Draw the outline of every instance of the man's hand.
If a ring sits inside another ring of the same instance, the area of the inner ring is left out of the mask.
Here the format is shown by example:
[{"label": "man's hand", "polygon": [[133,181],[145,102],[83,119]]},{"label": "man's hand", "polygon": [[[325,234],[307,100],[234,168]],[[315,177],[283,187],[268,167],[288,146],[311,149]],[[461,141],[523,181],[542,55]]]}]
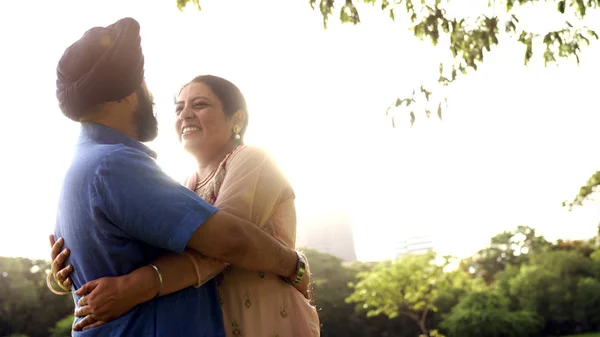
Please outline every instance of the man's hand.
[{"label": "man's hand", "polygon": [[57,284],[66,291],[70,291],[72,286],[72,281],[70,275],[74,270],[73,265],[64,266],[65,263],[70,254],[70,252],[68,248],[61,250],[64,244],[63,238],[55,239],[54,235],[50,235],[49,239],[51,248],[51,268],[53,276]]}]

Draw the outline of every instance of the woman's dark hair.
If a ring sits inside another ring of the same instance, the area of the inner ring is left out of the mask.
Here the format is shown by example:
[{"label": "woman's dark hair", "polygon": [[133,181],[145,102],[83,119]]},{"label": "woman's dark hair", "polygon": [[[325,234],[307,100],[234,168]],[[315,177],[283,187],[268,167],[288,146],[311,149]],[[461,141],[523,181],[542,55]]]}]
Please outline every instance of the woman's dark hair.
[{"label": "woman's dark hair", "polygon": [[243,138],[248,124],[248,111],[245,97],[237,86],[231,82],[223,78],[211,75],[201,75],[196,77],[191,81],[183,86],[181,90],[191,83],[202,83],[210,87],[213,92],[218,98],[222,104],[224,113],[228,118],[233,116],[238,110],[242,110],[245,114],[245,118],[244,125],[241,126],[240,136]]}]

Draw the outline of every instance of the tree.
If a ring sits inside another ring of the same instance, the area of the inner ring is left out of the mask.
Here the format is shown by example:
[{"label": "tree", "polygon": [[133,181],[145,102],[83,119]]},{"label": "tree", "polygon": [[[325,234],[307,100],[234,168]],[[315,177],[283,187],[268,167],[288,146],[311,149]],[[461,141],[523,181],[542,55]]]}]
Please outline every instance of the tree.
[{"label": "tree", "polygon": [[46,287],[46,274],[50,264],[46,261],[32,260],[24,258],[10,258],[0,257],[0,336],[6,336],[12,334],[22,334],[32,337],[48,336],[49,329],[60,319],[73,312],[74,306],[71,296],[58,296],[51,293]]},{"label": "tree", "polygon": [[527,337],[536,335],[543,326],[543,321],[534,313],[526,311],[511,311],[509,308],[509,300],[499,293],[488,291],[472,292],[462,299],[442,323],[442,327],[447,330],[447,334],[451,337],[457,336],[464,337],[478,337],[482,336],[491,337]]},{"label": "tree", "polygon": [[537,313],[544,321],[544,333],[558,335],[582,332],[598,325],[598,305],[600,301],[599,285],[600,271],[598,262],[586,257],[575,251],[567,251],[559,250],[533,256],[529,262],[521,266],[519,273],[508,282],[510,295],[517,300],[521,309]]},{"label": "tree", "polygon": [[322,326],[321,337],[352,337],[375,336],[402,337],[414,337],[419,332],[414,329],[406,328],[407,322],[401,319],[389,320],[384,317],[376,317],[368,318],[363,314],[356,312],[354,305],[345,302],[346,297],[350,296],[352,290],[348,285],[355,280],[358,271],[367,271],[372,268],[372,264],[356,263],[350,266],[343,266],[340,259],[331,255],[308,249],[305,253],[310,263],[314,294],[314,304],[317,308]]},{"label": "tree", "polygon": [[585,323],[585,329],[591,331],[597,331],[600,327],[600,282],[599,278],[589,277],[580,278],[577,284],[577,289],[574,307],[574,317],[576,321]]},{"label": "tree", "polygon": [[74,320],[74,316],[73,315],[69,315],[57,322],[55,326],[49,330],[50,333],[49,337],[68,337],[72,335],[72,328]]},{"label": "tree", "polygon": [[498,273],[502,272],[508,265],[518,266],[527,261],[530,255],[544,251],[550,248],[551,244],[541,236],[536,235],[535,229],[527,226],[519,226],[516,230],[500,233],[491,238],[490,244],[485,248],[479,251],[473,256],[462,261],[462,268],[477,277],[482,277],[489,285],[493,282]]},{"label": "tree", "polygon": [[[526,66],[534,56],[541,58],[545,65],[556,62],[558,58],[574,58],[579,64],[579,55],[581,48],[589,44],[591,39],[598,39],[597,33],[584,25],[586,16],[590,10],[595,10],[600,4],[599,0],[558,0],[546,2],[537,0],[518,0],[488,1],[475,16],[460,8],[471,8],[473,4],[456,0],[437,0],[427,1],[405,0],[346,0],[337,2],[333,0],[307,0],[311,7],[320,11],[325,29],[335,12],[341,22],[357,25],[361,22],[360,13],[368,6],[377,6],[388,15],[391,20],[406,23],[417,39],[429,41],[441,51],[439,66],[439,77],[433,81],[436,87],[449,85],[461,75],[478,69],[484,61],[484,56],[501,42],[517,41],[524,46],[523,60]],[[435,99],[434,88],[426,80],[419,88],[414,90],[410,96],[396,99],[393,106],[410,115],[412,125],[414,121],[416,106],[425,106],[425,114],[428,118],[435,110],[440,119],[447,100],[443,97]],[[523,9],[534,5],[539,15],[531,16],[531,20],[541,20],[557,11],[566,20],[550,30],[535,31],[519,19],[523,15]],[[200,9],[200,0],[176,0],[177,7],[182,11],[189,3]]]},{"label": "tree", "polygon": [[472,287],[465,273],[459,270],[451,273],[444,272],[444,268],[449,264],[448,258],[443,264],[436,264],[436,255],[433,251],[423,254],[406,256],[393,263],[382,263],[378,265],[370,272],[358,273],[359,281],[354,287],[354,292],[348,297],[347,302],[359,304],[362,309],[366,311],[368,316],[384,315],[391,319],[401,316],[407,317],[417,325],[423,335],[429,336],[428,320],[430,313],[438,311],[438,304],[443,296],[442,295],[457,289],[466,292]]},{"label": "tree", "polygon": [[[573,199],[572,201],[567,201],[563,202],[563,206],[568,207],[570,211],[576,206],[581,206],[586,200],[597,201],[593,198],[600,192],[600,171],[596,171],[580,189],[577,195]],[[599,236],[600,234],[600,225],[599,227]]]},{"label": "tree", "polygon": [[554,250],[574,251],[584,256],[589,258],[593,254],[596,249],[594,239],[586,240],[567,240],[559,239],[553,247]]}]

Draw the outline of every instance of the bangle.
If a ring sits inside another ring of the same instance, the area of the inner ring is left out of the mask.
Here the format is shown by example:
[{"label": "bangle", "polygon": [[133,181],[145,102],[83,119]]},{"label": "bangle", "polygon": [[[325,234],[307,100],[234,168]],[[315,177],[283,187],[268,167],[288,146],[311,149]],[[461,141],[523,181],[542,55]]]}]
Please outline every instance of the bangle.
[{"label": "bangle", "polygon": [[187,253],[182,253],[189,258],[193,265],[196,273],[197,279],[197,284],[194,285],[194,288],[198,288],[202,285],[202,281],[200,271],[197,263],[195,259],[192,255]]},{"label": "bangle", "polygon": [[147,264],[155,270],[157,274],[159,279],[160,287],[155,297],[159,297],[163,289],[163,279],[161,274],[159,270],[156,266],[152,264]]},{"label": "bangle", "polygon": [[57,295],[67,295],[72,293],[69,291],[60,291],[55,289],[52,285],[51,279],[52,275],[52,273],[48,273],[47,275],[46,282],[47,286],[51,292]]},{"label": "bangle", "polygon": [[60,283],[58,282],[54,276],[54,274],[52,274],[52,278],[57,285],[62,289],[67,292],[70,293],[72,289],[71,287],[68,288],[64,286]]}]

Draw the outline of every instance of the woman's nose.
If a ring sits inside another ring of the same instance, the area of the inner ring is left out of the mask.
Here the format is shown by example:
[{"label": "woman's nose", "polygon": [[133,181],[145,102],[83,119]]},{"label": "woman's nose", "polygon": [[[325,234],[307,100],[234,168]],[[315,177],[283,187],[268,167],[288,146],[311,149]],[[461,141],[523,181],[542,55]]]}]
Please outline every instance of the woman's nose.
[{"label": "woman's nose", "polygon": [[190,119],[194,117],[194,113],[193,113],[192,109],[188,109],[186,106],[181,112],[179,116],[180,119],[183,120]]}]

